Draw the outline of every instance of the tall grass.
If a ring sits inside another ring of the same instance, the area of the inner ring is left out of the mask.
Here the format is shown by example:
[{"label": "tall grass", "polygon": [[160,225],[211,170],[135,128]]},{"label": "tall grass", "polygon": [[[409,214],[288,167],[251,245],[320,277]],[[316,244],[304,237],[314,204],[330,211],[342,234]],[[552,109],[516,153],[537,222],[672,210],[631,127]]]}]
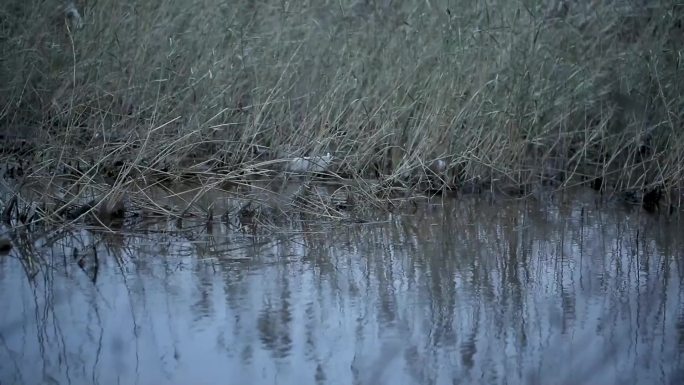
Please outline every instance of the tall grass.
[{"label": "tall grass", "polygon": [[331,153],[335,156],[337,176],[378,177],[412,186],[429,177],[435,160],[445,160],[447,168],[437,176],[455,188],[470,182],[507,185],[551,182],[562,187],[596,179],[619,191],[658,185],[678,189],[684,165],[681,72],[684,8],[673,1],[650,1],[647,8],[638,1],[558,1],[552,3],[532,0],[331,1],[175,0],[91,1],[76,4],[83,18],[83,28],[75,28],[55,1],[6,0],[0,12],[0,109],[5,160],[19,152],[25,173],[38,176],[69,173],[86,183],[103,181],[124,188],[127,180],[146,181],[153,175],[176,177],[191,171],[218,180],[238,178],[292,157]]}]

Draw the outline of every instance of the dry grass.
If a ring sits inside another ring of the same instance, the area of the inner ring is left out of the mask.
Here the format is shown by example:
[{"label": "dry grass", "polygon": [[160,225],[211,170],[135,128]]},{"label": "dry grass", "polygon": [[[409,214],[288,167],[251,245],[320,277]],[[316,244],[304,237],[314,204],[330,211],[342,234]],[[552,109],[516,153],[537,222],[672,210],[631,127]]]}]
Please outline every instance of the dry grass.
[{"label": "dry grass", "polygon": [[[51,213],[98,198],[112,203],[125,196],[163,212],[148,193],[149,187],[194,178],[203,191],[270,177],[295,157],[332,153],[337,161],[331,170],[335,179],[356,179],[350,194],[365,202],[387,198],[391,187],[409,193],[430,183],[455,188],[476,184],[489,187],[549,184],[561,188],[599,180],[603,189],[644,192],[656,186],[678,193],[683,169],[682,91],[679,86],[684,8],[669,1],[651,1],[648,9],[637,5],[638,1],[562,1],[550,5],[540,1],[432,1],[406,2],[347,0],[330,2],[194,1],[173,0],[77,2],[83,25],[77,27],[53,1],[7,1],[0,14],[1,79],[0,120],[4,159],[11,174],[22,173],[21,180],[38,179],[51,202],[62,202]],[[436,161],[443,161],[444,170],[435,170]],[[302,199],[316,205],[318,197]]]}]

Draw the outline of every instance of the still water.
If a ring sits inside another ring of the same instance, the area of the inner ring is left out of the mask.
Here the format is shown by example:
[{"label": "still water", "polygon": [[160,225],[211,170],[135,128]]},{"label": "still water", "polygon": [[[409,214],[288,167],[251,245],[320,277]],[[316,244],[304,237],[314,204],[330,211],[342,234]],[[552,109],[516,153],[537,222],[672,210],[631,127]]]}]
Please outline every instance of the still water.
[{"label": "still water", "polygon": [[[0,258],[0,384],[530,384],[684,384],[684,235],[677,219],[651,215],[611,202],[598,204],[593,194],[581,193],[571,196],[556,196],[542,203],[534,199],[494,203],[484,198],[438,201],[410,214],[382,214],[363,224],[295,223],[275,231],[242,232],[217,223],[209,232],[202,228],[178,229],[172,224],[153,224],[115,234],[80,229],[48,246],[35,244],[49,266],[30,280],[15,253]],[[100,262],[95,275],[90,261],[81,269],[75,259],[96,254]]]}]

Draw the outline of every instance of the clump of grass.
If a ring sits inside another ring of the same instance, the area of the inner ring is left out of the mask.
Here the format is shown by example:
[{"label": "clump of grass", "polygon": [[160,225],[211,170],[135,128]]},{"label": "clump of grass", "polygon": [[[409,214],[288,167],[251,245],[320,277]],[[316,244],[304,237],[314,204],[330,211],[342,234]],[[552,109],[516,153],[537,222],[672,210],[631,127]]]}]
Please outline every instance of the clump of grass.
[{"label": "clump of grass", "polygon": [[[65,177],[78,186],[106,184],[117,190],[194,175],[212,189],[227,180],[241,181],[268,176],[290,159],[332,154],[336,160],[334,174],[341,178],[378,178],[390,182],[372,185],[406,188],[437,181],[453,189],[471,183],[520,186],[546,182],[562,187],[585,182],[619,191],[640,191],[654,187],[679,191],[684,153],[680,67],[684,8],[668,1],[652,1],[645,7],[638,1],[454,1],[408,2],[338,1],[333,4],[203,0],[192,2],[174,0],[75,2],[81,25],[75,26],[72,7],[54,9],[54,2],[8,0],[0,16],[1,77],[0,107],[4,160],[23,158],[22,173],[35,177]],[[365,199],[380,195],[368,189],[358,195]]]}]

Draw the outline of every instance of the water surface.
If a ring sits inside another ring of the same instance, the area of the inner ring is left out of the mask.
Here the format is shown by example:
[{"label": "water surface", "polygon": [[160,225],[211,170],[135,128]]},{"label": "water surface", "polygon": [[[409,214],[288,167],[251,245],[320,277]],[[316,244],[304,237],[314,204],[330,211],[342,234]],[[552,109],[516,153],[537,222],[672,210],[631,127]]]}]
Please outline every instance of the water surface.
[{"label": "water surface", "polygon": [[[654,216],[615,203],[597,204],[595,195],[581,193],[570,196],[555,195],[548,201],[529,200],[492,203],[488,199],[439,200],[411,214],[383,214],[364,224],[336,224],[294,221],[279,231],[240,232],[217,222],[209,233],[200,224],[179,229],[172,223],[159,223],[114,234],[82,228],[50,245],[45,239],[36,241],[36,249],[49,264],[33,279],[28,277],[15,253],[0,258],[0,384],[590,384],[679,384],[684,382],[684,284],[682,228],[676,218]],[[95,273],[93,263],[96,254],[99,265]]]}]

